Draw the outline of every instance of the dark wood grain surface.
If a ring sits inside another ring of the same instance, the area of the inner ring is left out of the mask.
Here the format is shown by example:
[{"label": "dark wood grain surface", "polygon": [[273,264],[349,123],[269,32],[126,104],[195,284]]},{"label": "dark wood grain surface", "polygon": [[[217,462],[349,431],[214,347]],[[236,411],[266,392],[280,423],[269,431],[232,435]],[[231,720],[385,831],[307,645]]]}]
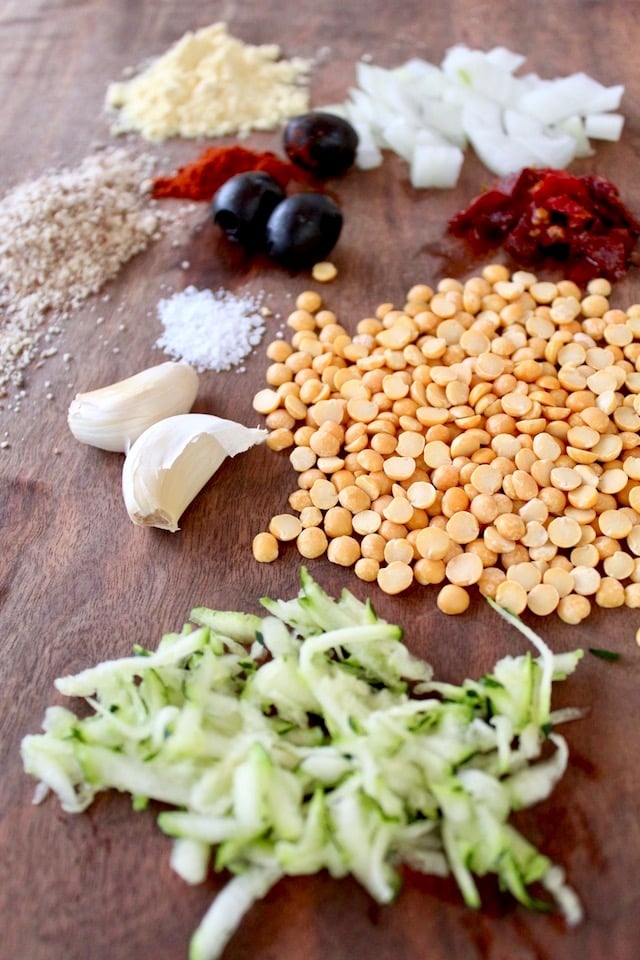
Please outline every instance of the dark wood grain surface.
[{"label": "dark wood grain surface", "polygon": [[[298,557],[291,549],[273,566],[254,564],[249,541],[285,503],[294,482],[287,460],[262,447],[225,466],[184,516],[177,535],[132,526],[124,510],[120,489],[121,457],[78,445],[67,430],[66,409],[75,391],[117,379],[159,360],[155,307],[162,294],[187,284],[264,292],[278,323],[310,278],[255,264],[224,250],[200,208],[188,216],[177,248],[162,240],[126,267],[109,288],[110,301],[86,305],[66,324],[62,349],[41,368],[27,371],[27,394],[18,413],[0,405],[0,432],[9,442],[0,454],[0,959],[7,960],[176,960],[185,957],[189,937],[218,887],[217,880],[190,889],[168,868],[169,843],[155,827],[153,813],[133,814],[127,798],[103,795],[85,815],[65,816],[55,801],[32,807],[33,782],[22,771],[18,744],[26,733],[39,731],[45,707],[56,699],[53,678],[109,657],[127,654],[136,640],[153,646],[163,631],[181,626],[195,603],[257,611],[260,595],[291,597],[297,590]],[[416,55],[439,63],[448,47],[458,41],[485,49],[500,43],[528,56],[527,67],[547,77],[584,69],[605,84],[624,82],[626,127],[621,143],[600,145],[594,158],[575,165],[576,172],[597,171],[616,182],[630,206],[640,214],[640,85],[638,7],[629,0],[561,0],[557,3],[498,0],[416,0],[355,2],[282,0],[276,4],[153,0],[4,0],[0,6],[0,192],[54,164],[77,162],[97,144],[111,142],[102,106],[107,85],[123,68],[163,51],[186,31],[223,19],[245,42],[280,42],[285,55],[319,56],[311,78],[313,104],[344,99],[361,54],[389,67]],[[283,881],[251,912],[225,952],[225,960],[352,960],[632,960],[640,955],[640,767],[637,750],[640,689],[637,611],[616,610],[569,628],[554,617],[531,622],[557,650],[605,645],[623,656],[613,665],[588,655],[557,701],[588,708],[588,716],[567,730],[573,763],[551,799],[520,818],[529,837],[565,866],[587,909],[584,924],[569,933],[558,918],[530,915],[483,884],[484,910],[474,914],[463,907],[452,882],[408,877],[397,905],[377,908],[355,882],[316,877]],[[441,244],[445,221],[487,182],[488,174],[469,153],[456,190],[415,193],[401,163],[390,156],[377,171],[349,174],[339,185],[346,225],[334,258],[341,273],[323,290],[328,305],[350,329],[384,300],[400,304],[408,287],[447,275],[468,276],[480,265],[447,260]],[[439,677],[455,680],[489,669],[499,655],[524,648],[520,638],[501,628],[480,601],[461,618],[446,618],[435,608],[435,589],[415,588],[397,598],[386,597],[323,559],[310,564],[311,571],[331,593],[346,585],[362,598],[370,591],[381,615],[405,625],[408,644],[431,661]],[[251,394],[263,384],[266,361],[261,348],[248,360],[246,373],[203,374],[197,408],[255,424]],[[194,143],[175,142],[154,148],[168,169],[197,155]],[[640,277],[634,272],[613,292],[616,305],[640,301]],[[278,134],[255,134],[246,143],[259,149],[279,149]]]}]

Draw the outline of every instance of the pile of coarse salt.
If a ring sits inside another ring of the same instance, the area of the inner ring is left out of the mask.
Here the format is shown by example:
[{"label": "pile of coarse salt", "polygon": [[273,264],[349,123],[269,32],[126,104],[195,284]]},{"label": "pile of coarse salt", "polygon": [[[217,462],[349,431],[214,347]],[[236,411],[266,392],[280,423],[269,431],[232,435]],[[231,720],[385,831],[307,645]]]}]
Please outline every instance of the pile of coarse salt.
[{"label": "pile of coarse salt", "polygon": [[207,370],[224,371],[236,366],[240,372],[243,368],[239,366],[244,359],[260,341],[265,331],[264,318],[266,309],[261,306],[261,296],[246,294],[240,297],[222,288],[214,292],[208,289],[198,289],[192,285],[158,302],[157,311],[165,331],[156,342],[156,346],[175,359],[185,360],[200,372]]}]

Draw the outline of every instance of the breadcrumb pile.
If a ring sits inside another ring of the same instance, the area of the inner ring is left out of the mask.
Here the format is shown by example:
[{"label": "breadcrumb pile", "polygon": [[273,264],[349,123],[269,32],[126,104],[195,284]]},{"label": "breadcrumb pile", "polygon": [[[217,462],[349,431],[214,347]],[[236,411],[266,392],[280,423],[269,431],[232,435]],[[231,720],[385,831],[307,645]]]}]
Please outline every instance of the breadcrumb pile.
[{"label": "breadcrumb pile", "polygon": [[163,219],[148,191],[154,160],[147,156],[135,157],[123,149],[109,149],[86,156],[77,166],[49,172],[18,185],[0,200],[0,388],[9,383],[21,385],[24,369],[39,355],[39,342],[46,332],[56,334],[72,309],[100,290],[129,259],[146,248],[159,234]]},{"label": "breadcrumb pile", "polygon": [[107,91],[106,108],[117,113],[111,128],[112,133],[138,132],[149,141],[159,142],[171,137],[191,138],[246,134],[253,130],[269,130],[290,117],[306,112],[309,108],[307,81],[311,63],[300,58],[281,59],[281,50],[277,44],[251,45],[229,35],[226,23],[217,23],[194,32],[188,32],[167,51],[130,79],[110,84]]}]

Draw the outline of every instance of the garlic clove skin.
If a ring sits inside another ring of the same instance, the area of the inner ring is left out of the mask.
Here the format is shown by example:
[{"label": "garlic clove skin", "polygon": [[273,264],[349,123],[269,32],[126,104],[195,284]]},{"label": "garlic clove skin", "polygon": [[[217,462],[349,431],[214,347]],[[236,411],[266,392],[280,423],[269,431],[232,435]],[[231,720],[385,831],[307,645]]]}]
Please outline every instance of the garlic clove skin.
[{"label": "garlic clove skin", "polygon": [[241,424],[212,415],[187,413],[163,419],[145,430],[132,445],[125,459],[122,477],[123,494],[128,514],[135,524],[155,527],[176,533],[182,513],[216,472],[227,456],[234,456],[265,440],[268,431],[258,428],[248,428]]},{"label": "garlic clove skin", "polygon": [[105,450],[125,453],[134,442],[148,427],[162,419],[190,411],[198,392],[199,378],[195,370],[185,361],[167,361],[144,370],[119,382],[87,392],[77,394],[69,407],[67,419],[72,435],[81,442]]}]

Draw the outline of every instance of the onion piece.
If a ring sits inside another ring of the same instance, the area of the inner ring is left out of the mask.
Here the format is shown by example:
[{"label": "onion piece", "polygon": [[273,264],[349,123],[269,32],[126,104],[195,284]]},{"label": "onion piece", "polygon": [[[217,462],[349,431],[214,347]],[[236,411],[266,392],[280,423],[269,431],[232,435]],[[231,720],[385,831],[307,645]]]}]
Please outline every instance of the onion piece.
[{"label": "onion piece", "polygon": [[[408,162],[410,179],[431,186],[454,186],[450,171],[440,176],[442,153],[436,153],[431,163],[425,157],[426,144],[432,143],[435,150],[451,146],[463,151],[470,144],[486,167],[499,177],[531,165],[566,167],[573,159],[593,155],[590,139],[615,141],[621,138],[625,118],[618,111],[624,91],[624,85],[606,87],[582,71],[554,79],[543,79],[535,73],[517,74],[526,57],[501,46],[485,52],[458,43],[447,50],[440,66],[415,57],[390,70],[362,60],[355,65],[357,86],[349,90],[347,102],[322,108],[348,118],[361,137],[355,164],[362,169],[370,169],[381,164],[384,150],[392,150]],[[412,178],[411,167],[417,150],[421,154]],[[458,154],[449,154],[456,157],[454,169],[458,168]]]},{"label": "onion piece", "polygon": [[620,86],[607,88],[583,73],[575,73],[569,76],[549,81],[543,81],[534,89],[526,93],[520,100],[520,108],[525,112],[530,113],[546,124],[558,122],[576,113],[584,115],[618,109],[624,88]]},{"label": "onion piece", "polygon": [[575,144],[574,159],[589,157],[594,155],[595,151],[590,142],[586,133],[585,124],[585,120],[577,115],[573,115],[560,123],[549,127],[549,133],[566,133],[572,138]]},{"label": "onion piece", "polygon": [[516,140],[505,135],[494,129],[479,129],[470,135],[470,141],[474,150],[484,165],[499,176],[505,176],[514,171],[534,165],[536,161],[531,150]]},{"label": "onion piece", "polygon": [[429,135],[427,131],[421,130],[420,126],[407,120],[400,116],[385,127],[383,133],[385,147],[390,149],[410,164],[415,150],[416,144],[421,133]]},{"label": "onion piece", "polygon": [[422,144],[417,146],[412,157],[410,171],[410,179],[412,186],[419,189],[428,187],[441,189],[453,187],[457,183],[464,158],[463,151],[458,147],[450,145],[444,145]]},{"label": "onion piece", "polygon": [[613,141],[619,141],[624,123],[624,119],[622,115],[618,113],[602,113],[600,114],[592,114],[587,117],[585,121],[585,133],[587,137],[600,140]]}]

